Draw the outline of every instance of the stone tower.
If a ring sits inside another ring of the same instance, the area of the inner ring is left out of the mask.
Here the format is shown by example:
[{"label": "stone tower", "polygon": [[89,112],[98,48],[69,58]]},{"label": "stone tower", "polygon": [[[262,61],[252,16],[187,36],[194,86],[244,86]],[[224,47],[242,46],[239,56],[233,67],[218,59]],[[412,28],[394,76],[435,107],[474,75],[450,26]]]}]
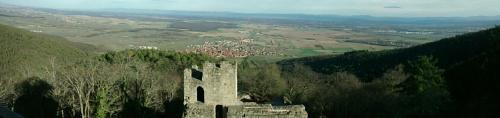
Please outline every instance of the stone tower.
[{"label": "stone tower", "polygon": [[184,94],[184,102],[185,110],[183,116],[185,118],[264,118],[307,118],[307,113],[303,105],[273,106],[269,104],[244,103],[239,100],[237,94],[237,64],[231,64],[228,62],[222,62],[217,64],[206,62],[202,65],[202,70],[197,65],[184,70],[183,88]]},{"label": "stone tower", "polygon": [[190,69],[184,69],[184,104],[190,104],[201,103],[207,105],[223,105],[221,106],[235,105],[239,104],[239,100],[237,98],[237,66],[225,61],[217,64],[206,62],[204,63],[202,69],[200,69],[196,66],[194,66]]}]

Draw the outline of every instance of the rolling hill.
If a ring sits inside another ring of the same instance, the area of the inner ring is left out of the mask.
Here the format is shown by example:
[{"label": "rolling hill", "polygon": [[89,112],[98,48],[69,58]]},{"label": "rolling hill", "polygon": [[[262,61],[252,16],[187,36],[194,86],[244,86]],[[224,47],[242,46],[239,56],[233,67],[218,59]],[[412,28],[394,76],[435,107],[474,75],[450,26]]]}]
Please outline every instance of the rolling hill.
[{"label": "rolling hill", "polygon": [[20,77],[33,76],[43,72],[53,62],[58,65],[71,63],[75,61],[76,59],[85,57],[89,54],[84,50],[96,49],[88,45],[75,43],[67,41],[63,38],[54,36],[36,33],[0,24],[0,78],[9,77]]},{"label": "rolling hill", "polygon": [[473,33],[466,34],[444,39],[434,42],[413,47],[402,49],[379,51],[375,52],[361,51],[352,52],[337,56],[319,56],[285,60],[278,62],[285,70],[292,68],[297,64],[304,65],[319,73],[330,74],[338,72],[349,72],[354,74],[365,81],[370,81],[379,77],[388,70],[400,64],[404,65],[420,56],[431,56],[438,60],[437,66],[444,70],[444,76],[447,82],[448,88],[456,104],[456,109],[453,113],[461,117],[480,117],[499,116],[500,106],[499,98],[500,84],[500,73],[497,72],[500,68],[500,31],[500,26],[497,27]]}]

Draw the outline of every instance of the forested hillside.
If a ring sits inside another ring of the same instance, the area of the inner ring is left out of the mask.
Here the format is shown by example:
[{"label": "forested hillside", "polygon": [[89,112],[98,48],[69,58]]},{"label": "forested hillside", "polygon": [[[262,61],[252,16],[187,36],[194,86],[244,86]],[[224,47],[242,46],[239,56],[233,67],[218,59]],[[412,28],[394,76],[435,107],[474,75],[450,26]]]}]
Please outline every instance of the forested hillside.
[{"label": "forested hillside", "polygon": [[[63,64],[74,63],[76,59],[88,56],[88,54],[78,48],[76,43],[69,42],[64,39],[59,37],[35,33],[8,26],[0,25],[0,78],[13,77],[25,77],[39,75],[49,67],[53,64],[57,62]],[[87,45],[81,44],[77,44],[81,46],[85,46]]]},{"label": "forested hillside", "polygon": [[25,117],[49,118],[58,117],[134,117],[179,117],[183,110],[180,89],[182,69],[195,64],[200,64],[206,61],[219,61],[206,55],[196,54],[180,53],[172,51],[148,50],[138,50],[132,49],[115,52],[111,51],[100,55],[93,53],[97,48],[88,45],[70,42],[63,38],[26,31],[8,26],[0,25],[0,58],[0,105],[5,105]]},{"label": "forested hillside", "polygon": [[[310,57],[286,60],[279,62],[285,71],[290,71],[298,65],[303,65],[310,68],[316,72],[326,74],[330,74],[340,72],[346,72],[355,74],[363,81],[370,82],[384,76],[384,73],[400,64],[405,66],[409,65],[410,61],[422,56],[431,57],[436,60],[436,66],[444,71],[443,76],[444,77],[453,102],[453,108],[450,112],[461,117],[484,117],[499,116],[500,106],[498,90],[500,92],[500,82],[498,70],[500,70],[499,56],[500,52],[500,27],[494,28],[478,32],[461,35],[422,45],[404,49],[389,50],[376,52],[360,51],[352,52],[337,56],[328,56]],[[405,69],[406,73],[413,70]]]}]

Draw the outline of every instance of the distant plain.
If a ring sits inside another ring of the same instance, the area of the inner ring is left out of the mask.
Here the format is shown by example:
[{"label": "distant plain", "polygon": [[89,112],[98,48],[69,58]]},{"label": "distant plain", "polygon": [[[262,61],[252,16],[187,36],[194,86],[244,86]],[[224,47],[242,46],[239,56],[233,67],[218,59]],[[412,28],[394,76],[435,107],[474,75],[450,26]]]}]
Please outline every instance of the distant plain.
[{"label": "distant plain", "polygon": [[[408,47],[429,42],[459,34],[481,30],[492,26],[488,24],[468,24],[464,21],[453,24],[438,25],[440,20],[423,23],[417,20],[408,22],[388,22],[392,19],[400,21],[405,19],[392,18],[387,22],[373,21],[366,21],[362,18],[370,16],[336,16],[348,20],[330,21],[328,15],[317,19],[323,22],[312,22],[303,15],[278,15],[274,17],[269,14],[252,14],[218,13],[214,16],[206,15],[198,15],[203,13],[177,12],[170,11],[163,13],[159,11],[121,10],[82,11],[43,9],[4,5],[0,7],[0,23],[10,25],[27,30],[60,36],[72,41],[94,45],[101,48],[103,52],[107,50],[121,50],[146,46],[152,46],[167,50],[188,51],[207,43],[219,41],[237,42],[244,42],[242,47],[276,53],[274,56],[281,58],[287,58],[334,54],[340,54],[355,50],[368,50],[372,51]],[[460,30],[455,29],[462,26]]]}]

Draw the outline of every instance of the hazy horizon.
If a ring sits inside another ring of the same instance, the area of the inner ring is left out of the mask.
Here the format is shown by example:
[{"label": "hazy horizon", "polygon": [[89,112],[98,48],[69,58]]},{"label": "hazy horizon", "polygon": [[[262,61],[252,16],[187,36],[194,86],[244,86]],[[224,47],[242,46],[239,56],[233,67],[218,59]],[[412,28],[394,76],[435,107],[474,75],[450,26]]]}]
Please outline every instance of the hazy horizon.
[{"label": "hazy horizon", "polygon": [[208,12],[223,12],[246,13],[288,14],[303,14],[326,15],[361,15],[399,17],[457,17],[480,16],[500,16],[500,8],[496,5],[500,5],[500,1],[494,0],[479,0],[475,1],[459,0],[428,0],[424,1],[410,0],[317,0],[313,1],[303,0],[255,0],[251,1],[231,0],[66,0],[62,1],[56,0],[0,0],[0,3],[34,7],[61,9],[95,10],[104,9],[136,9],[159,10],[197,11]]}]

